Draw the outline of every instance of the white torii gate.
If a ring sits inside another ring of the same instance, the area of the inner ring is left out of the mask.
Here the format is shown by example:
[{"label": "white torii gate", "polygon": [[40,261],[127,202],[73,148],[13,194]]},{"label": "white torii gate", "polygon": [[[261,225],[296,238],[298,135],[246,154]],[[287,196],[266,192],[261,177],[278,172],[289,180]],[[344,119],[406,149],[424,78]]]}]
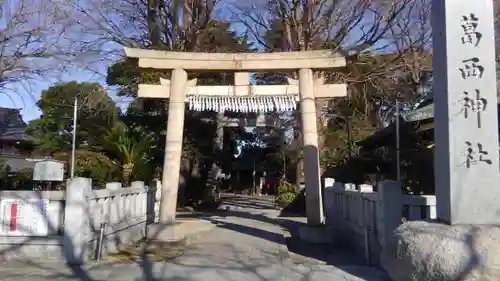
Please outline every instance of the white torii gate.
[{"label": "white torii gate", "polygon": [[[128,57],[139,59],[139,68],[172,69],[171,80],[161,79],[160,85],[139,85],[139,97],[169,99],[169,106],[164,166],[162,177],[162,193],[160,207],[160,223],[165,224],[173,223],[175,218],[183,135],[185,102],[189,102],[191,108],[198,110],[257,112],[293,110],[298,100],[300,104],[304,151],[304,171],[306,190],[306,213],[309,224],[316,225],[324,223],[319,162],[315,98],[326,98],[343,97],[347,95],[346,84],[324,84],[323,79],[314,79],[312,70],[338,69],[346,66],[345,58],[334,54],[330,51],[287,52],[281,53],[208,53],[168,52],[163,51],[125,48],[125,52]],[[235,86],[198,86],[195,79],[187,81],[187,71],[218,71],[235,72]],[[299,80],[288,79],[288,85],[250,85],[250,71],[283,71],[298,70]]]}]

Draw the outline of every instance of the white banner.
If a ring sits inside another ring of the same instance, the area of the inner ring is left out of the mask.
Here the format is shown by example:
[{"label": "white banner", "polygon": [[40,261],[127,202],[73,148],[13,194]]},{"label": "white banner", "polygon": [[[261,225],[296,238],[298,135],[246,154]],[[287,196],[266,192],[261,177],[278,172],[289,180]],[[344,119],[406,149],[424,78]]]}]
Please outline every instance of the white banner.
[{"label": "white banner", "polygon": [[48,232],[48,224],[47,211],[49,200],[47,199],[31,199],[27,200],[15,199],[2,199],[0,202],[0,209],[1,229],[0,234],[8,236],[47,236]]}]

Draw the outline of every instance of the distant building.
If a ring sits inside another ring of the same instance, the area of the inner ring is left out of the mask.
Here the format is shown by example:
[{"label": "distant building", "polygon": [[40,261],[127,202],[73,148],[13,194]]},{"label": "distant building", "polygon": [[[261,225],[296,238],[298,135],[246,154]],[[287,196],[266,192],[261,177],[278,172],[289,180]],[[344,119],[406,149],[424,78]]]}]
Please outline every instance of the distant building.
[{"label": "distant building", "polygon": [[32,169],[34,166],[34,162],[28,159],[33,157],[33,138],[25,132],[27,125],[23,120],[19,109],[6,108],[0,107],[0,159],[4,160],[11,168],[13,173],[26,168]]}]

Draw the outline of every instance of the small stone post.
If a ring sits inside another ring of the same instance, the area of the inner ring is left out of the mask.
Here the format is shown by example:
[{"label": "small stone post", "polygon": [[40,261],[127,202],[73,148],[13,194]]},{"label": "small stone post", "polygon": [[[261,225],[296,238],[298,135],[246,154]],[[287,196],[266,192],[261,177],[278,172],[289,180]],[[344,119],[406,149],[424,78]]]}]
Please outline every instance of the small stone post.
[{"label": "small stone post", "polygon": [[333,178],[324,178],[324,182],[325,188],[332,187],[333,187],[334,183],[335,183],[335,179]]},{"label": "small stone post", "polygon": [[92,182],[91,179],[76,177],[77,178],[68,179],[67,182],[64,215],[64,228],[63,251],[67,263],[73,265],[81,265],[90,255],[91,240],[92,236],[91,232],[89,206],[90,204],[89,197],[91,193]]},{"label": "small stone post", "polygon": [[335,198],[336,200],[335,194],[335,190],[334,186],[335,180],[332,178],[325,178],[324,181],[325,189],[324,196],[325,194],[324,203],[325,201],[324,207],[325,223],[330,226],[334,227],[335,204]]},{"label": "small stone post", "polygon": [[144,188],[144,182],[142,181],[135,181],[131,183],[131,188]]},{"label": "small stone post", "polygon": [[371,215],[367,214],[366,206],[363,199],[363,193],[373,193],[373,186],[366,184],[360,184],[358,187],[359,196],[358,207],[359,216],[358,217],[358,224],[362,227],[363,231],[363,238],[364,258],[367,265],[371,265],[371,255],[370,234],[370,229],[369,222],[370,220],[366,217]]},{"label": "small stone post", "polygon": [[122,188],[122,184],[119,182],[109,182],[111,183],[106,183],[105,188],[107,190],[118,190]]},{"label": "small stone post", "polygon": [[[122,215],[122,209],[123,211],[122,203],[122,199],[120,195],[116,196],[112,196],[108,205],[108,207],[107,228],[112,231],[115,226],[116,225],[120,222]],[[115,190],[116,191],[120,190],[122,188],[122,184],[119,182],[109,182],[111,183],[106,183],[106,190],[108,190],[113,194]]]},{"label": "small stone post", "polygon": [[156,212],[156,202],[160,200],[161,198],[161,182],[158,180],[153,180],[148,191],[147,210],[147,216],[148,220],[147,223],[150,224],[156,222],[157,215]]},{"label": "small stone post", "polygon": [[109,190],[111,195],[118,194],[108,199],[109,201],[107,205],[108,209],[106,221],[107,222],[106,229],[105,234],[106,232],[105,242],[104,240],[105,245],[104,250],[107,252],[116,252],[118,249],[118,243],[113,239],[108,239],[107,236],[110,233],[114,233],[116,228],[117,228],[125,215],[123,211],[124,209],[124,203],[121,196],[119,191],[123,188],[121,182],[112,182],[106,183],[105,190]]},{"label": "small stone post", "polygon": [[[131,213],[134,218],[139,220],[140,221],[146,221],[146,212],[142,212],[143,207],[146,203],[147,199],[147,196],[144,183],[143,181],[135,181],[131,183],[131,188],[139,188],[145,191],[143,192],[145,193],[141,193],[131,199],[132,200],[130,208]],[[144,214],[144,218],[143,220],[143,216]]]},{"label": "small stone post", "polygon": [[378,236],[379,240],[379,245],[383,248],[385,248],[391,236],[396,228],[402,223],[402,193],[400,184],[394,181],[383,181],[378,184],[377,192],[379,195],[379,201],[376,207]]},{"label": "small stone post", "polygon": [[306,212],[308,225],[319,225],[324,224],[323,202],[321,188],[321,182],[319,162],[318,137],[316,119],[316,110],[314,94],[313,70],[309,69],[299,69],[299,83],[302,132],[303,136],[304,171],[306,194]]}]

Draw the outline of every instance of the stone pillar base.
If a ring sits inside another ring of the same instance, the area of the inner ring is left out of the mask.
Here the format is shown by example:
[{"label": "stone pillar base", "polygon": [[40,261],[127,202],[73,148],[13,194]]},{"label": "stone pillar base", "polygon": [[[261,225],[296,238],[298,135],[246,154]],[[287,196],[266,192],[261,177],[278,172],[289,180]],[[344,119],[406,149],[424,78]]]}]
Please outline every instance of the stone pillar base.
[{"label": "stone pillar base", "polygon": [[381,257],[382,265],[393,281],[419,281],[426,280],[431,281],[458,280],[462,281],[483,280],[500,280],[500,249],[499,245],[500,227],[488,225],[448,225],[434,222],[412,221],[403,224],[396,229],[393,237],[388,239],[386,247]]},{"label": "stone pillar base", "polygon": [[147,233],[147,239],[152,241],[161,242],[166,242],[170,243],[175,242],[186,242],[196,240],[198,236],[204,233],[213,229],[215,225],[207,221],[199,220],[179,220],[174,223],[170,224],[153,224],[148,226]]},{"label": "stone pillar base", "polygon": [[299,238],[304,241],[312,243],[316,243],[320,244],[327,243],[333,243],[333,228],[323,225],[314,226],[312,225],[304,225],[299,227]]}]

